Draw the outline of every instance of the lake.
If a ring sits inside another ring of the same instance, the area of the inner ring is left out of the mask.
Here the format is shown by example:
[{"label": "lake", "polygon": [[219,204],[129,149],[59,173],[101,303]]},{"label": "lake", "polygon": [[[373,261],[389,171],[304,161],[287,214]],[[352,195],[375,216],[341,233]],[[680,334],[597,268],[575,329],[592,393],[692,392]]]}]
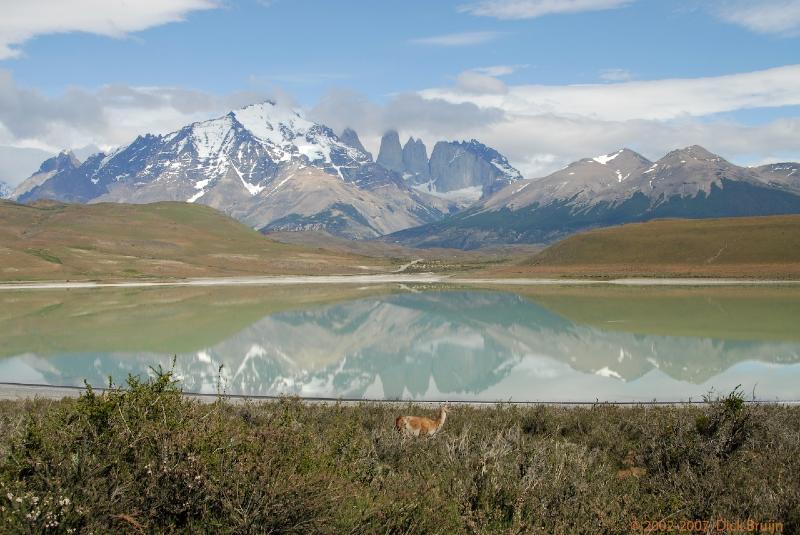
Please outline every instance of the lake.
[{"label": "lake", "polygon": [[470,287],[388,285],[360,287],[346,285],[331,287],[166,288],[10,291],[0,293],[0,381],[35,384],[68,385],[123,383],[128,374],[147,375],[155,367],[173,368],[187,392],[254,395],[368,399],[508,401],[697,401],[710,392],[725,394],[740,384],[749,399],[800,400],[800,289],[795,287],[721,288],[516,287],[501,291]]}]

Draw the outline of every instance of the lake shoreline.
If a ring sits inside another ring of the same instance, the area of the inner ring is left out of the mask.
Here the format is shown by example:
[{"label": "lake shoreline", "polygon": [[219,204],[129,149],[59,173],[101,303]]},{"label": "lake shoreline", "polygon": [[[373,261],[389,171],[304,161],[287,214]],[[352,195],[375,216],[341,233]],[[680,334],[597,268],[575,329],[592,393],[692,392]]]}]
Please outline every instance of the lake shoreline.
[{"label": "lake shoreline", "polygon": [[0,291],[15,290],[112,288],[134,288],[188,286],[248,286],[323,284],[385,284],[389,283],[410,284],[427,284],[436,283],[470,285],[515,285],[519,286],[588,285],[649,286],[739,286],[770,285],[799,285],[800,280],[765,279],[701,278],[627,278],[602,279],[578,278],[518,278],[462,277],[429,273],[412,274],[344,275],[309,276],[307,275],[287,276],[228,277],[163,280],[129,281],[65,281],[0,283]]},{"label": "lake shoreline", "polygon": [[[551,401],[545,400],[523,401],[504,400],[492,401],[430,400],[388,399],[343,399],[328,397],[307,397],[225,394],[221,396],[209,393],[182,392],[183,398],[206,403],[213,403],[221,399],[234,404],[261,403],[278,403],[288,400],[295,400],[301,403],[311,405],[337,405],[348,406],[371,405],[386,405],[390,406],[411,405],[428,408],[436,408],[445,403],[454,406],[491,408],[501,406],[551,406],[572,407],[610,406],[623,407],[658,406],[671,406],[675,407],[686,406],[706,405],[711,402],[700,399],[696,400],[648,401]],[[57,400],[79,397],[87,389],[83,386],[71,386],[0,382],[0,400],[11,401],[19,401],[36,399]],[[745,403],[757,405],[800,405],[800,400],[744,400]],[[98,393],[118,390],[94,387],[93,390]]]}]

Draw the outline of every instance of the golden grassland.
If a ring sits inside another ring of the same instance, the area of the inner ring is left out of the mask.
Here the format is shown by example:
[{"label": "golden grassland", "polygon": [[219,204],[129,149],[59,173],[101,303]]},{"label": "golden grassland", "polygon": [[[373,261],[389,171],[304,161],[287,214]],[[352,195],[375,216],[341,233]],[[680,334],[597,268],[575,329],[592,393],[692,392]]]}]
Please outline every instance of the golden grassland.
[{"label": "golden grassland", "polygon": [[25,205],[0,201],[0,281],[39,280],[111,280],[183,278],[278,274],[361,274],[391,270],[391,260],[364,257],[354,254],[274,242],[253,230],[209,207],[184,203],[164,202],[142,205],[110,204],[70,205],[48,202]]},{"label": "golden grassland", "polygon": [[541,276],[590,277],[731,277],[777,279],[800,279],[800,215],[692,220],[658,220],[587,231],[565,238],[524,261],[491,268],[486,274],[499,277]]}]

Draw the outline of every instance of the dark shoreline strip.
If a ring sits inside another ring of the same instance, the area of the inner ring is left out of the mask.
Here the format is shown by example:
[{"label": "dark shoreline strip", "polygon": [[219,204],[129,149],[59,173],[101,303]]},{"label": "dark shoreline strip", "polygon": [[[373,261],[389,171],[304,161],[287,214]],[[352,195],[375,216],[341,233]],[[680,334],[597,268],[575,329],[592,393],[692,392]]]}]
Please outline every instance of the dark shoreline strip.
[{"label": "dark shoreline strip", "polygon": [[[653,400],[649,401],[522,401],[501,400],[471,401],[447,400],[416,400],[394,399],[352,398],[318,397],[304,397],[272,395],[216,394],[183,391],[183,396],[210,400],[220,397],[233,400],[278,401],[285,399],[297,399],[301,401],[313,403],[345,403],[349,404],[366,403],[411,404],[441,404],[446,402],[455,405],[550,405],[581,406],[608,405],[632,406],[645,405],[701,405],[711,403],[710,401],[700,400],[668,401]],[[23,388],[80,391],[86,390],[84,386],[39,384],[33,383],[7,382],[0,381],[0,399],[3,399],[2,392],[2,386]],[[770,404],[783,405],[800,404],[800,398],[790,400],[743,400],[748,404]],[[103,387],[92,387],[96,392],[106,392],[113,389]]]}]

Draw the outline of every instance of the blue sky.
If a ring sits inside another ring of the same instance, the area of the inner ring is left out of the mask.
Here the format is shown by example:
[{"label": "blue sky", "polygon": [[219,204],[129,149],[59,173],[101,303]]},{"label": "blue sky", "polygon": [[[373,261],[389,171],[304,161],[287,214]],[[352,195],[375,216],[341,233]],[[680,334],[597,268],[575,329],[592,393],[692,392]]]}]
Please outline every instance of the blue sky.
[{"label": "blue sky", "polygon": [[[655,159],[668,149],[700,141],[740,164],[800,157],[800,71],[788,70],[750,81],[720,107],[707,100],[720,84],[698,85],[680,98],[702,102],[662,113],[627,114],[617,120],[606,100],[626,101],[629,90],[646,80],[656,108],[662,104],[657,95],[670,91],[669,79],[710,79],[800,65],[800,2],[793,0],[500,0],[424,1],[220,0],[146,0],[115,10],[115,2],[75,0],[69,13],[58,13],[53,0],[35,0],[29,15],[19,2],[0,2],[12,21],[0,25],[0,145],[54,150],[62,146],[116,146],[145,131],[165,132],[186,122],[222,114],[226,108],[275,93],[335,128],[354,125],[371,149],[384,128],[399,128],[402,135],[420,135],[431,145],[437,136],[486,138],[529,175],[549,171],[573,159],[626,144]],[[544,87],[557,91],[578,84],[610,85],[619,90],[609,97],[587,91],[579,110],[569,102],[550,107],[549,97],[515,88]],[[536,135],[519,138],[526,126],[563,139],[560,144]],[[754,104],[744,97],[750,90],[764,93]],[[529,95],[525,110],[515,105],[519,95]],[[726,78],[725,86],[739,86],[737,78]],[[590,107],[597,96],[597,113]]]}]

